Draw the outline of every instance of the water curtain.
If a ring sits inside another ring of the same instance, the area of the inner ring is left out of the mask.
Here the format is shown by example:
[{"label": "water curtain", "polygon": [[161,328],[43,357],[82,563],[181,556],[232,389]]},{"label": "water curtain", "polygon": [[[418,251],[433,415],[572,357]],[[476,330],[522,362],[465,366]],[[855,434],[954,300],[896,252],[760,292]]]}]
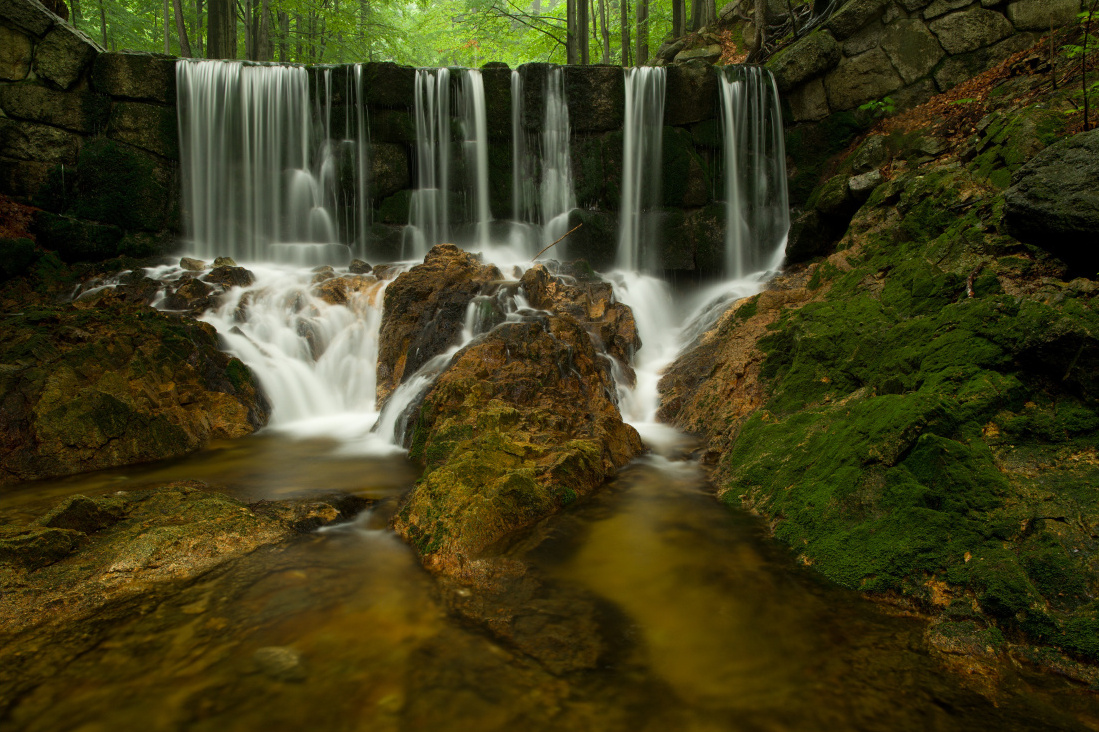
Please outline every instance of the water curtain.
[{"label": "water curtain", "polygon": [[626,99],[624,133],[622,189],[620,212],[617,266],[622,270],[654,273],[660,268],[659,211],[661,190],[663,118],[666,81],[666,69],[659,67],[638,67],[625,70],[625,95]]},{"label": "water curtain", "polygon": [[724,274],[726,278],[738,279],[754,272],[776,267],[781,260],[790,226],[783,127],[778,92],[772,74],[762,67],[734,66],[723,69],[719,78],[721,115],[724,143],[724,181],[726,218]]}]

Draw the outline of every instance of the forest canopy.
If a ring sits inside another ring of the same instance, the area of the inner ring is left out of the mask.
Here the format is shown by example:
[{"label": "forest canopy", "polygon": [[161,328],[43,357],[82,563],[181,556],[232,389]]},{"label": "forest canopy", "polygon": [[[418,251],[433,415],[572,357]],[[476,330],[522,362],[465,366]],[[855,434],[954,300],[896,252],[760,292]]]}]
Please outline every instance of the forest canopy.
[{"label": "forest canopy", "polygon": [[490,61],[501,61],[513,66],[528,62],[638,64],[650,60],[662,39],[701,27],[715,18],[715,0],[663,0],[165,0],[151,3],[146,0],[70,0],[70,21],[110,50],[157,51],[187,57],[226,58],[307,63],[339,63],[363,61],[389,61],[418,66],[477,66]]}]

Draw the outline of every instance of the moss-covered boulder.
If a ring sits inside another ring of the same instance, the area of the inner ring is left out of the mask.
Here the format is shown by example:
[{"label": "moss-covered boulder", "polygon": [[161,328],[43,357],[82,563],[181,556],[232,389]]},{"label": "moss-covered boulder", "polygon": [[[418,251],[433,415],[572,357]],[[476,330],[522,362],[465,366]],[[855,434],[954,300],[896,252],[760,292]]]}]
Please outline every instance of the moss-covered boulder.
[{"label": "moss-covered boulder", "polygon": [[606,477],[642,451],[637,431],[620,420],[609,363],[600,357],[587,332],[574,319],[552,315],[536,315],[526,322],[502,324],[458,353],[427,394],[413,429],[411,455],[423,461],[426,471],[401,508],[395,520],[397,530],[418,552],[430,569],[449,574],[460,574],[465,563],[496,554],[521,531],[600,486]]},{"label": "moss-covered boulder", "polygon": [[183,455],[201,447],[212,439],[244,436],[265,423],[269,409],[251,372],[241,362],[220,352],[215,331],[208,325],[165,314],[117,296],[62,306],[29,306],[0,320],[0,446],[0,483],[62,475]]}]

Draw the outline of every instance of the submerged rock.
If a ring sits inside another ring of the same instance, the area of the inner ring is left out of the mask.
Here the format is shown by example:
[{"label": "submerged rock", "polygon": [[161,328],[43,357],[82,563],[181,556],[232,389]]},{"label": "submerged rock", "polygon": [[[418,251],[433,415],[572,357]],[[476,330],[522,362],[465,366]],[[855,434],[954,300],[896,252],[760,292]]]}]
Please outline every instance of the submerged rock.
[{"label": "submerged rock", "polygon": [[216,332],[208,325],[115,299],[104,299],[89,307],[59,306],[29,308],[0,322],[0,392],[3,396],[0,417],[0,484],[69,474],[183,455],[206,445],[211,439],[241,437],[267,422],[268,406],[249,368],[219,350]]}]

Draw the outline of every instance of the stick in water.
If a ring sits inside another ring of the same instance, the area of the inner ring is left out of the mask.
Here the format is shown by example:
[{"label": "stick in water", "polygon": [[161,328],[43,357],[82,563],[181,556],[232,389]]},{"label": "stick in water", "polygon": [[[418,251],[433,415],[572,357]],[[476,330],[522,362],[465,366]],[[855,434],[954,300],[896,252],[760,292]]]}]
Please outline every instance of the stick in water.
[{"label": "stick in water", "polygon": [[545,247],[534,256],[531,261],[533,262],[538,259],[541,255],[581,227],[583,223],[581,223],[566,233],[558,239]]}]

